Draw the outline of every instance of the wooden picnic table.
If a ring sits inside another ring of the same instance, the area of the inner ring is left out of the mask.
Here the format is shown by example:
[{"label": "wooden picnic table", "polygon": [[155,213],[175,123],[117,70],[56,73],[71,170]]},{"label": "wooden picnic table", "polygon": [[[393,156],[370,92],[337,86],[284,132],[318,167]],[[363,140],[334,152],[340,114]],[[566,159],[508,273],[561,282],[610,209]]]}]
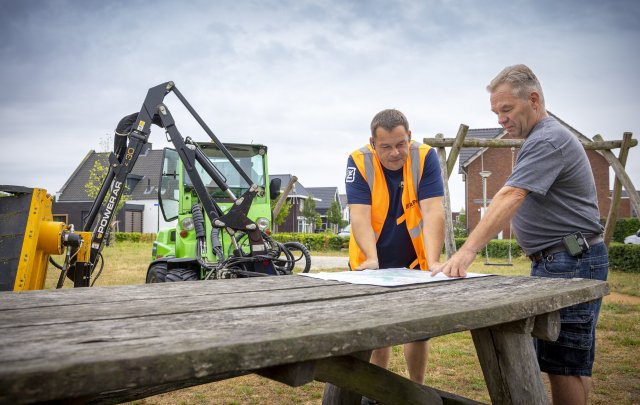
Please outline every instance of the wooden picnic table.
[{"label": "wooden picnic table", "polygon": [[0,294],[0,403],[13,404],[52,401],[109,403],[127,401],[177,389],[251,373],[255,373],[295,386],[315,380],[327,382],[324,403],[359,403],[360,393],[388,404],[453,402],[474,403],[454,395],[420,386],[396,374],[370,365],[367,361],[370,350],[470,329],[493,403],[547,403],[531,340],[530,333],[553,340],[558,332],[558,309],[598,298],[608,293],[607,282],[577,279],[572,280],[495,276],[388,288],[320,280],[299,276],[280,277],[85,288]]}]

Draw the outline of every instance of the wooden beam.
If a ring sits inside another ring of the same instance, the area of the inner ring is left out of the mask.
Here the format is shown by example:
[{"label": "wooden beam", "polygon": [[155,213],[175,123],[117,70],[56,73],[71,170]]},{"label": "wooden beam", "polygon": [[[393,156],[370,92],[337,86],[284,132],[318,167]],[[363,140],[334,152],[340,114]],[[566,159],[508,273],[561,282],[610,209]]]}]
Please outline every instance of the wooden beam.
[{"label": "wooden beam", "polygon": [[297,180],[297,176],[291,176],[289,183],[287,185],[284,190],[279,197],[278,201],[275,206],[273,211],[272,216],[275,222],[275,219],[278,215],[282,207],[286,201],[287,197],[294,185]]},{"label": "wooden beam", "polygon": [[532,331],[532,335],[537,338],[544,340],[551,341],[556,341],[559,335],[560,331],[560,311],[553,311],[555,312],[548,313],[541,315],[535,317],[534,327]]},{"label": "wooden beam", "polygon": [[[448,260],[456,251],[455,240],[453,228],[452,214],[448,184],[448,173],[446,152],[444,147],[438,147],[437,150],[440,164],[441,174],[443,180],[444,192],[444,196],[443,200],[445,220],[445,250]],[[443,137],[442,133],[436,136]]]},{"label": "wooden beam", "polygon": [[[621,182],[616,175],[614,182],[611,205],[607,218],[604,234],[604,241],[607,246],[610,244],[615,228],[617,220],[622,187]],[[623,168],[625,168],[632,137],[632,132],[624,132],[621,148],[618,159]]]},{"label": "wooden beam", "polygon": [[[324,367],[321,365],[315,369],[317,373],[315,377],[318,381],[326,382],[323,393],[322,401],[322,405],[361,405],[362,394],[353,390],[353,387],[343,385],[339,378],[335,378],[335,375],[332,370],[335,366],[335,361],[325,361]],[[368,350],[351,354],[348,361],[358,360],[369,363],[372,351]],[[340,371],[339,366],[337,371]]]},{"label": "wooden beam", "polygon": [[[633,205],[637,213],[640,213],[640,198],[632,182],[621,163],[610,150],[602,150],[599,152],[609,163],[609,164],[613,169],[617,177],[626,190],[629,195],[630,201]],[[593,138],[596,143],[601,142],[602,138],[601,135],[597,134]],[[633,142],[638,143],[634,139],[631,143],[633,146]]]},{"label": "wooden beam", "polygon": [[[525,140],[519,139],[495,139],[473,138],[466,138],[462,143],[461,147],[483,147],[506,148],[514,147],[519,148]],[[607,141],[602,140],[595,142],[581,142],[585,150],[607,150],[621,148],[621,147],[623,141]],[[424,138],[423,142],[433,147],[452,147],[456,141],[456,138],[443,138],[441,139],[437,138]],[[639,143],[635,139],[631,141],[630,147],[635,147]]]},{"label": "wooden beam", "polygon": [[315,363],[312,361],[305,361],[291,364],[275,366],[266,368],[256,371],[256,373],[262,376],[293,387],[298,387],[314,380],[315,368]]},{"label": "wooden beam", "polygon": [[469,127],[465,124],[461,124],[451,149],[449,155],[447,162],[447,179],[449,178],[454,169],[455,163],[458,157],[460,150],[468,132]]},{"label": "wooden beam", "polygon": [[385,404],[443,404],[440,395],[427,386],[420,385],[399,375],[360,359],[349,356],[339,356],[316,361],[316,380],[337,384],[353,392],[358,392],[357,399],[351,398],[347,401],[345,397],[330,394],[325,390],[322,403],[326,405],[330,404],[359,405],[361,401],[361,394]]}]

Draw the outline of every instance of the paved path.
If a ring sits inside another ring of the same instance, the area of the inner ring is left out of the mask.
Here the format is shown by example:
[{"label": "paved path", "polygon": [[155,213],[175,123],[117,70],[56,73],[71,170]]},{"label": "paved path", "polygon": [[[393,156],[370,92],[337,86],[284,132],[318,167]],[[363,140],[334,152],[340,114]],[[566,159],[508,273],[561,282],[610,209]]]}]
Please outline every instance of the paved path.
[{"label": "paved path", "polygon": [[348,269],[347,265],[348,261],[348,257],[319,256],[312,256],[311,261],[311,271],[321,271],[322,269],[337,268],[341,268],[346,271]]}]

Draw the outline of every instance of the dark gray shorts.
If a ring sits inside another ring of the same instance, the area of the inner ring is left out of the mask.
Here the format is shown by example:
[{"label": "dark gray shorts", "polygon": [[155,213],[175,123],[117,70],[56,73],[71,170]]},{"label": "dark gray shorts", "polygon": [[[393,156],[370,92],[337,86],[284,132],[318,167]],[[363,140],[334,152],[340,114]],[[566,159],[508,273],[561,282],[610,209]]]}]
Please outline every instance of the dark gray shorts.
[{"label": "dark gray shorts", "polygon": [[[558,341],[550,342],[534,338],[537,356],[541,371],[552,374],[561,375],[591,376],[595,353],[595,331],[601,305],[601,299],[561,309],[561,329]],[[565,252],[557,253],[536,263],[532,264],[531,276],[557,278],[578,278],[606,280],[608,273],[608,259],[606,246],[602,242],[591,247],[589,251],[578,257],[573,257]]]}]

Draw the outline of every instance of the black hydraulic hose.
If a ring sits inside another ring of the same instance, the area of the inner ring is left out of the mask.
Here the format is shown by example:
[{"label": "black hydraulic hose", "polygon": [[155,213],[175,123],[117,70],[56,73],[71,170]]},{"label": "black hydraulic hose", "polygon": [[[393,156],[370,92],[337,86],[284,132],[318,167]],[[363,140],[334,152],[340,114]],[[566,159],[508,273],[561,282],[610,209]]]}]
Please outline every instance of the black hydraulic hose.
[{"label": "black hydraulic hose", "polygon": [[220,228],[217,228],[213,227],[211,231],[211,242],[212,248],[219,261],[224,260],[225,257],[220,240],[219,233],[220,235]]},{"label": "black hydraulic hose", "polygon": [[202,257],[202,251],[206,249],[206,235],[204,217],[202,211],[202,209],[199,204],[192,205],[192,216],[194,223],[194,227],[196,235],[196,260],[201,266],[206,267],[204,261]]},{"label": "black hydraulic hose", "polygon": [[58,264],[52,257],[49,257],[49,263],[50,263],[55,267],[60,270],[64,270],[63,269],[62,265]]},{"label": "black hydraulic hose", "polygon": [[196,204],[192,206],[192,216],[197,239],[204,238],[206,235],[204,223],[204,217],[200,205]]},{"label": "black hydraulic hose", "polygon": [[98,278],[101,274],[103,270],[104,264],[104,259],[102,253],[98,253],[98,260],[100,260],[100,267],[98,271],[91,284],[93,287]]}]

